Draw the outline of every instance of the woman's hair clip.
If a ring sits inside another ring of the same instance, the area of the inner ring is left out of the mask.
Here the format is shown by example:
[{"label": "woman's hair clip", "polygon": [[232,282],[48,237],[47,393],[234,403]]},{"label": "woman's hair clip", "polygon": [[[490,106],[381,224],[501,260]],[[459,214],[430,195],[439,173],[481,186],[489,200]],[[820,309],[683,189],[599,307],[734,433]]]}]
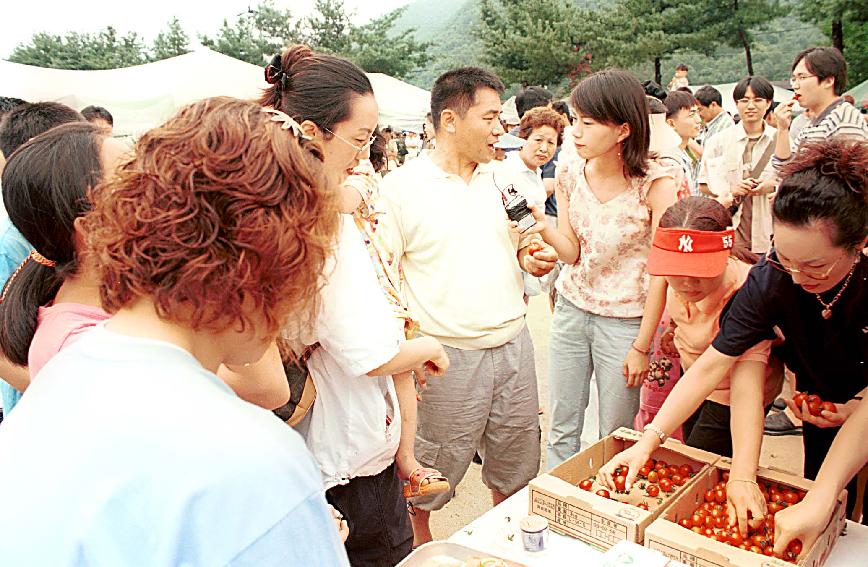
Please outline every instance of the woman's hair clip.
[{"label": "woman's hair clip", "polygon": [[285,88],[285,84],[286,75],[281,64],[281,56],[278,54],[274,56],[265,68],[265,80],[270,84],[275,84],[280,82],[281,86]]},{"label": "woman's hair clip", "polygon": [[275,115],[269,119],[273,122],[282,123],[281,129],[288,130],[286,129],[291,129],[296,137],[299,137],[308,140],[314,139],[310,135],[305,134],[300,124],[290,116],[279,110],[271,108],[264,108],[263,111]]}]

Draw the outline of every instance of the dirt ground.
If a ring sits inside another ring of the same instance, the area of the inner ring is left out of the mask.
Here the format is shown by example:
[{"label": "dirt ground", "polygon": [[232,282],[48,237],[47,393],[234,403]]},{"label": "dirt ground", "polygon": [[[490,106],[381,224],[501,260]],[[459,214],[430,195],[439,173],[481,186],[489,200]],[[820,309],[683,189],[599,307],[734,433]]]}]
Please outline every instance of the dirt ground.
[{"label": "dirt ground", "polygon": [[[491,506],[489,493],[481,481],[479,465],[473,464],[465,477],[458,487],[456,496],[443,510],[433,513],[431,519],[432,530],[436,539],[444,539],[488,510]],[[544,413],[540,416],[544,440],[548,431],[548,343],[551,314],[547,300],[544,296],[536,296],[530,300],[527,322],[534,342],[540,398]],[[783,436],[779,437],[765,436],[760,464],[797,474],[801,471],[803,456],[800,436]],[[583,442],[594,442],[593,436],[584,435]],[[545,451],[541,448],[543,456],[542,470],[546,470],[545,459]],[[596,429],[596,423],[588,423],[585,429]],[[595,403],[593,394],[591,404]]]}]

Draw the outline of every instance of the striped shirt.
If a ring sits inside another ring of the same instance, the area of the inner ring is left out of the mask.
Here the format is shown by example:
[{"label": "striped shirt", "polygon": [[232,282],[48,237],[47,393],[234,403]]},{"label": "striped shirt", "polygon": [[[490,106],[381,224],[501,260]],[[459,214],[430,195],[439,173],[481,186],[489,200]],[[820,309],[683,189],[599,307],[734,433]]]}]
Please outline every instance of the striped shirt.
[{"label": "striped shirt", "polygon": [[[838,99],[829,106],[813,121],[808,125],[802,128],[795,140],[791,145],[791,158],[804,143],[819,141],[831,138],[846,137],[864,140],[868,140],[868,125],[857,108],[842,99]],[[790,160],[782,160],[776,155],[771,158],[776,169]]]}]

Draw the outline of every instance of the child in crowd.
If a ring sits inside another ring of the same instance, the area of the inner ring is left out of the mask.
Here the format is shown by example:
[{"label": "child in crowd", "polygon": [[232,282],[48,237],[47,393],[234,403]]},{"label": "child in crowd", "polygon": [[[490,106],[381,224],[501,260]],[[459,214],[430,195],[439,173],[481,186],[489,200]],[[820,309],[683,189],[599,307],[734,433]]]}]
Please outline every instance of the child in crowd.
[{"label": "child in crowd", "polygon": [[[728,302],[741,287],[757,257],[745,249],[734,247],[731,215],[719,202],[703,197],[689,197],[671,206],[661,218],[648,259],[648,270],[651,275],[664,277],[668,284],[666,310],[675,326],[672,340],[685,372],[707,348],[719,330],[719,321]],[[781,390],[783,374],[779,363],[768,364],[772,341],[761,342],[742,355],[730,373],[685,424],[685,438],[688,445],[730,457],[734,454],[730,430],[743,426],[752,415],[730,411],[730,397],[751,395],[758,387],[767,408]],[[640,430],[653,420],[654,413],[637,420],[636,427]],[[758,451],[753,457],[759,459],[758,445],[745,449]],[[661,398],[655,405],[659,409],[663,402]]]},{"label": "child in crowd", "polygon": [[95,265],[102,306],[113,315],[49,360],[0,431],[0,484],[16,488],[5,495],[0,531],[4,562],[11,565],[140,564],[158,567],[180,565],[348,565],[315,465],[299,436],[263,409],[243,402],[214,374],[222,362],[241,366],[260,360],[288,318],[309,321],[316,308],[316,291],[338,227],[333,196],[320,188],[320,161],[292,133],[282,129],[257,104],[228,98],[211,98],[192,104],[138,141],[135,157],[93,195],[93,209],[79,223]]}]

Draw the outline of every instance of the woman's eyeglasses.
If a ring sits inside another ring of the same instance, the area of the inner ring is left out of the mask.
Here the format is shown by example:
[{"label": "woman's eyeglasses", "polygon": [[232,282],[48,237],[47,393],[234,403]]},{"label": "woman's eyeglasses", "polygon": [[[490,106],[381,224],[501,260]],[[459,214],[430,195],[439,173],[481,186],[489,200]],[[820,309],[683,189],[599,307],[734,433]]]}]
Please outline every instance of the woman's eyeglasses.
[{"label": "woman's eyeglasses", "polygon": [[376,138],[376,133],[372,133],[370,137],[366,143],[360,147],[358,146],[327,128],[322,128],[327,132],[331,134],[340,140],[356,150],[356,155],[353,157],[357,157],[366,150],[372,145]]},{"label": "woman's eyeglasses", "polygon": [[830,274],[838,264],[842,258],[847,256],[846,252],[840,255],[829,267],[824,270],[818,269],[801,269],[791,268],[785,265],[781,262],[772,258],[772,254],[778,255],[774,248],[774,241],[772,238],[772,246],[766,256],[766,261],[775,268],[792,276],[796,274],[800,274],[811,279],[819,281],[823,281],[828,279]]}]

